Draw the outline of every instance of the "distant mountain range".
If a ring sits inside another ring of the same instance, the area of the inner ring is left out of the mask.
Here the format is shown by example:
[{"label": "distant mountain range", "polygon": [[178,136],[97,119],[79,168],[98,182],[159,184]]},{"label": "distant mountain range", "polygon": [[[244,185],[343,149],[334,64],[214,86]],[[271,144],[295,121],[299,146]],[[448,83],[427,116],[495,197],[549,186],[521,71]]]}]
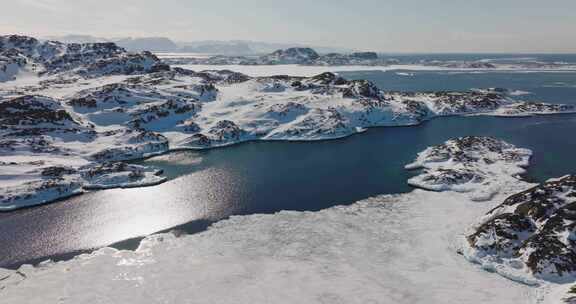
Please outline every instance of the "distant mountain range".
[{"label": "distant mountain range", "polygon": [[146,50],[154,52],[171,52],[194,53],[199,53],[219,55],[244,55],[267,54],[277,50],[298,47],[312,47],[320,53],[347,52],[353,51],[351,49],[315,46],[293,43],[273,43],[244,40],[223,41],[213,40],[186,42],[181,41],[177,42],[165,37],[149,37],[133,38],[129,37],[121,38],[110,38],[98,37],[87,35],[67,35],[63,36],[54,36],[44,37],[48,40],[54,40],[69,43],[84,43],[107,42],[113,42],[129,51],[133,51],[138,52]]}]

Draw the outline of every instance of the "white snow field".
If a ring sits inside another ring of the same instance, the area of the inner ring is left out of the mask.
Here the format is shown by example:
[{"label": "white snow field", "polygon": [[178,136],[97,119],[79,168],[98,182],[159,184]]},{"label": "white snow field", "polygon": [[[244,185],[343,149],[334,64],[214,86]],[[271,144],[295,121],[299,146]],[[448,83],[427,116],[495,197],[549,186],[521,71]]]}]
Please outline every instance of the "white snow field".
[{"label": "white snow field", "polygon": [[[415,190],[410,193],[376,197],[345,206],[339,206],[316,212],[283,211],[275,214],[238,216],[216,223],[205,232],[177,237],[177,232],[146,237],[136,251],[123,251],[107,248],[63,262],[46,262],[36,267],[23,266],[17,271],[0,271],[0,296],[8,303],[424,303],[537,303],[545,298],[550,289],[555,293],[567,286],[542,284],[539,288],[514,282],[470,263],[458,253],[462,251],[464,233],[470,225],[509,195],[532,186],[514,177],[526,163],[517,160],[528,152],[491,138],[467,137],[448,142],[445,146],[459,146],[445,155],[454,163],[461,161],[460,155],[472,157],[480,150],[494,152],[487,155],[485,161],[499,163],[512,170],[496,172],[502,185],[488,201],[472,201],[467,194],[449,191],[439,192]],[[482,172],[484,168],[480,163],[470,169],[475,173]],[[454,171],[464,170],[457,166]]]}]

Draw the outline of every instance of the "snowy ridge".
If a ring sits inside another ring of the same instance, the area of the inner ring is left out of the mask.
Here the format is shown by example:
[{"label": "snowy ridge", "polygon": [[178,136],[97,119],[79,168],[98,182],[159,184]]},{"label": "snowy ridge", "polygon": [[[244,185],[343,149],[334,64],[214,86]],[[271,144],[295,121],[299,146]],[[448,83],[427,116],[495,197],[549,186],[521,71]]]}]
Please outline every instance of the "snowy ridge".
[{"label": "snowy ridge", "polygon": [[[96,303],[111,299],[124,303],[155,303],[159,301],[177,303],[195,299],[199,302],[238,303],[407,303],[536,303],[539,291],[478,269],[457,255],[459,236],[469,223],[494,206],[513,191],[524,190],[527,184],[517,184],[509,179],[502,179],[507,185],[492,200],[480,203],[471,201],[465,194],[450,191],[434,192],[419,190],[404,194],[375,197],[346,206],[339,206],[316,212],[283,211],[276,214],[236,216],[212,225],[208,231],[193,235],[163,234],[146,237],[136,251],[123,251],[107,248],[63,262],[45,262],[36,267],[25,265],[15,271],[0,270],[0,288],[4,300],[16,303],[24,299],[29,303],[42,303],[56,301],[63,303]],[[489,138],[454,139],[444,145],[473,139],[475,144],[461,147],[463,151],[504,147],[514,149],[511,145]],[[493,151],[504,159],[507,152]],[[483,170],[481,162],[474,170]],[[225,288],[226,292],[216,292]]]}]

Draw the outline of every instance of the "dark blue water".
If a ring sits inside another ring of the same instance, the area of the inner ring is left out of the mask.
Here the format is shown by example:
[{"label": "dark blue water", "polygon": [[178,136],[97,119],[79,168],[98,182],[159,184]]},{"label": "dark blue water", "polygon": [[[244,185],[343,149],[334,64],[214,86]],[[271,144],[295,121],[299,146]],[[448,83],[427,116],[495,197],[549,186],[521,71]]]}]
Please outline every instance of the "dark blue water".
[{"label": "dark blue water", "polygon": [[[414,173],[402,169],[404,165],[412,160],[419,151],[457,136],[474,135],[496,136],[522,147],[534,149],[535,155],[527,178],[539,181],[576,172],[576,139],[576,115],[556,115],[527,118],[452,117],[433,120],[416,127],[386,128],[371,129],[366,133],[339,140],[307,143],[273,142],[253,142],[222,149],[199,152],[179,152],[144,161],[144,163],[164,168],[171,180],[164,184],[147,188],[110,190],[91,193],[48,205],[0,215],[0,265],[13,266],[25,261],[30,261],[103,246],[175,227],[190,232],[202,230],[210,223],[234,214],[269,213],[284,210],[317,210],[340,204],[348,204],[378,194],[411,191],[405,181]],[[402,76],[392,72],[343,73],[348,78],[367,78],[388,90],[461,90],[478,87],[505,87],[533,92],[521,98],[576,104],[576,73],[508,73],[462,74],[424,72],[411,72],[414,76]],[[137,242],[125,242],[121,246],[130,246]]]}]

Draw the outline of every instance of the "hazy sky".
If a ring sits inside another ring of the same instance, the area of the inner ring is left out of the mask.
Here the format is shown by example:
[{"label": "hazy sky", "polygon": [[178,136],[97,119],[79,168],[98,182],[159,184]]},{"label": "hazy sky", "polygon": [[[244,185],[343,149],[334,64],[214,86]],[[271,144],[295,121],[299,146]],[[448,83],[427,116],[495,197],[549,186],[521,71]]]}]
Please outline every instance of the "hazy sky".
[{"label": "hazy sky", "polygon": [[131,0],[3,0],[0,18],[0,34],[16,33],[40,36],[70,34],[89,34],[107,37],[114,36],[165,36],[179,41],[240,39],[273,42],[288,42],[394,52],[576,52],[576,0],[385,0]]}]

